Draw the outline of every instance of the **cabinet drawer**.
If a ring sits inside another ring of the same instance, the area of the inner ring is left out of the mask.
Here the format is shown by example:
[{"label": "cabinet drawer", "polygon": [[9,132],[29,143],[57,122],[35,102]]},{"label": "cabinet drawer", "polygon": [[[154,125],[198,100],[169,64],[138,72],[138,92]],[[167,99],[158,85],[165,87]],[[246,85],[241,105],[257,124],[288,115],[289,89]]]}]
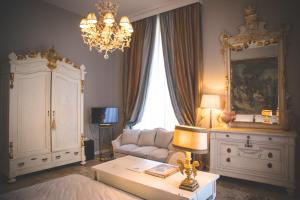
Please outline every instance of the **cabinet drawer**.
[{"label": "cabinet drawer", "polygon": [[80,159],[81,155],[80,149],[70,149],[72,150],[67,150],[53,153],[52,155],[52,159],[54,162],[67,161],[67,160]]},{"label": "cabinet drawer", "polygon": [[32,156],[24,158],[18,159],[11,161],[11,164],[14,169],[23,169],[37,166],[49,163],[50,161],[51,163],[51,154],[46,154],[44,155]]},{"label": "cabinet drawer", "polygon": [[236,155],[234,156],[238,155],[238,145],[236,144],[225,143],[221,143],[220,146],[220,154],[231,155]]},{"label": "cabinet drawer", "polygon": [[220,158],[220,164],[219,162],[221,168],[226,168],[232,170],[237,170],[246,171],[254,173],[266,173],[276,175],[281,175],[282,173],[282,167],[281,163],[276,162],[267,160],[263,160],[251,158],[239,157],[235,156],[221,155]]},{"label": "cabinet drawer", "polygon": [[262,152],[261,159],[270,160],[277,161],[281,161],[282,159],[281,160],[281,155],[282,153],[280,149],[273,149],[263,148]]},{"label": "cabinet drawer", "polygon": [[77,150],[73,150],[72,155],[73,159],[79,159],[80,161],[81,157],[81,150],[79,149]]},{"label": "cabinet drawer", "polygon": [[238,133],[240,134],[234,133],[217,133],[216,136],[217,139],[227,139],[242,140],[244,141],[249,140],[253,142],[264,143],[272,144],[273,143],[286,143],[287,141],[287,139],[282,137],[274,136],[251,134],[250,132],[249,134],[245,133]]}]

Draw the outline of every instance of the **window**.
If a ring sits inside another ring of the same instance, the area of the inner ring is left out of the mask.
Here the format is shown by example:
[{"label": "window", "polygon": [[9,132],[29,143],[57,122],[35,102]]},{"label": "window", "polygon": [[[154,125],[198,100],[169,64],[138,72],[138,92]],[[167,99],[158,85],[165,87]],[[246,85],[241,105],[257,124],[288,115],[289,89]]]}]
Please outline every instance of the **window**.
[{"label": "window", "polygon": [[171,102],[167,82],[164,63],[161,38],[159,18],[158,18],[156,30],[154,53],[150,73],[148,88],[147,96],[145,102],[144,112],[142,117],[141,122],[134,126],[134,128],[139,129],[147,129],[156,128],[160,127],[169,130],[174,130],[176,124],[178,124]]}]

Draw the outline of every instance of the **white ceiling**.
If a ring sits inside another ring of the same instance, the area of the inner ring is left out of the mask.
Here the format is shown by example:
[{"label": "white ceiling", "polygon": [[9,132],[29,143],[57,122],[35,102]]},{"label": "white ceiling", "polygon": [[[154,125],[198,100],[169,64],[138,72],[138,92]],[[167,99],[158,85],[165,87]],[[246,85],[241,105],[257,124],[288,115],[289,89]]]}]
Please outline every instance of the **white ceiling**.
[{"label": "white ceiling", "polygon": [[[160,13],[190,4],[197,2],[201,2],[201,0],[112,0],[119,6],[118,17],[125,15],[129,17],[131,21],[134,21]],[[81,16],[86,16],[88,12],[96,12],[95,4],[99,0],[42,0],[48,3],[72,12],[77,14]]]}]

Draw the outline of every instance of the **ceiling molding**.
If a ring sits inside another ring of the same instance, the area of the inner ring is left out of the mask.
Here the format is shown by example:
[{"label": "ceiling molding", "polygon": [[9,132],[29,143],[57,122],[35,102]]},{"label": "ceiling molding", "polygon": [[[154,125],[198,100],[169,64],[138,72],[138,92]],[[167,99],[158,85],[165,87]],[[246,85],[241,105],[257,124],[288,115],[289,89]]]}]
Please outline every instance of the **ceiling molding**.
[{"label": "ceiling molding", "polygon": [[[119,16],[128,16],[131,21],[137,21],[141,19],[156,15],[165,12],[181,7],[189,5],[197,2],[203,4],[203,0],[145,0],[111,0],[120,6],[118,12]],[[86,16],[87,12],[92,12],[97,13],[97,8],[93,5],[100,0],[90,0],[86,1],[80,0],[41,0],[49,4],[51,4],[63,9],[71,12],[81,16],[81,17]]]},{"label": "ceiling molding", "polygon": [[128,15],[129,19],[133,22],[136,21],[152,16],[178,8],[189,5],[195,3],[199,2],[199,3],[203,4],[203,0],[179,0],[173,1],[175,0],[171,0],[169,1],[164,3],[159,5],[159,4],[154,8],[139,10],[141,11],[131,14]]}]

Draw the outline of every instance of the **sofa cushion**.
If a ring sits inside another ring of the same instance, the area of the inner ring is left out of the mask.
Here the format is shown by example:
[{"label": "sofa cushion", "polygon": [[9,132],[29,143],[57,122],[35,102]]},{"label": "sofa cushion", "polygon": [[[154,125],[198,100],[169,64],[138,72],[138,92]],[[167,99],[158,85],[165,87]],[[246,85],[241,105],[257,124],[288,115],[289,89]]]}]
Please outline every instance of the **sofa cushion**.
[{"label": "sofa cushion", "polygon": [[123,135],[122,133],[121,143],[122,145],[127,144],[137,144],[139,139],[140,130],[136,129],[123,129]]},{"label": "sofa cushion", "polygon": [[158,148],[160,149],[157,149],[153,151],[148,155],[147,159],[153,160],[161,162],[166,162],[166,160],[168,156],[168,149],[162,148]]},{"label": "sofa cushion", "polygon": [[138,146],[135,144],[124,144],[126,145],[122,145],[116,148],[114,151],[118,153],[129,154],[130,154],[132,150],[136,149]]},{"label": "sofa cushion", "polygon": [[141,146],[143,147],[138,147],[132,150],[131,149],[130,155],[136,156],[139,157],[144,158],[146,159],[150,153],[151,155],[153,151],[158,149],[157,147],[151,146]]},{"label": "sofa cushion", "polygon": [[141,130],[139,139],[138,141],[138,145],[141,146],[154,146],[154,142],[156,133],[156,130],[154,129],[150,129],[152,130]]},{"label": "sofa cushion", "polygon": [[167,149],[169,145],[173,138],[173,131],[168,131],[164,129],[159,128],[158,130],[157,128],[157,135],[156,133],[155,144],[153,144],[157,147],[163,148]]}]

